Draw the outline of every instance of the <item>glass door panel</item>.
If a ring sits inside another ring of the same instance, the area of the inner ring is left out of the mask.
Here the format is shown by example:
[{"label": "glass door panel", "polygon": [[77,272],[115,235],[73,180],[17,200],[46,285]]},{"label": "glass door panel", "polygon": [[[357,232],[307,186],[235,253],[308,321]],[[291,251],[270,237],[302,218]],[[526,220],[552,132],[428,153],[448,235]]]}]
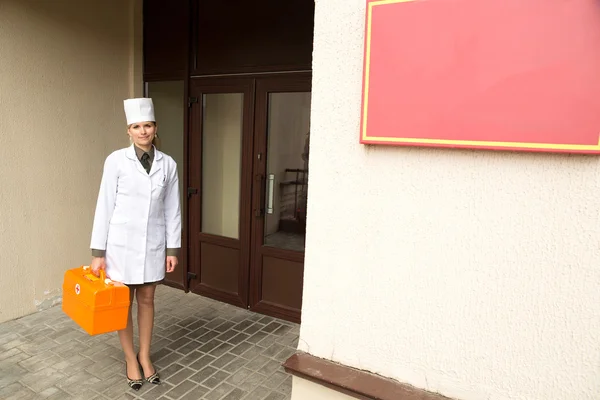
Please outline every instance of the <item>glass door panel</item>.
[{"label": "glass door panel", "polygon": [[303,252],[305,245],[306,210],[308,186],[308,154],[311,92],[291,92],[289,93],[268,93],[267,151],[266,195],[264,231],[264,245],[277,248]]},{"label": "glass door panel", "polygon": [[243,105],[244,95],[240,93],[203,94],[203,114],[202,173],[202,225],[201,232],[239,240],[240,212],[241,162],[243,119]]}]

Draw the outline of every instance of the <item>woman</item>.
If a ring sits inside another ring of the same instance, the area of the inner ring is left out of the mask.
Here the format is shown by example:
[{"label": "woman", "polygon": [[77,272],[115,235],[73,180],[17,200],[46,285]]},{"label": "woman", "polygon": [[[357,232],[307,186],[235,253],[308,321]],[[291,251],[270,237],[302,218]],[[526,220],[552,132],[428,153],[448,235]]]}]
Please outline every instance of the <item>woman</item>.
[{"label": "woman", "polygon": [[156,285],[163,280],[166,272],[172,272],[177,265],[181,238],[181,225],[179,188],[176,162],[171,157],[157,150],[153,144],[157,131],[152,100],[148,98],[126,99],[124,104],[131,146],[114,152],[106,158],[95,215],[91,243],[93,257],[91,267],[96,276],[102,268],[110,279],[124,283],[130,288],[131,304],[135,295],[138,304],[139,353],[135,353],[133,341],[133,325],[130,307],[127,328],[117,333],[125,355],[127,382],[132,389],[139,390],[145,380],[153,384],[160,384],[160,378],[150,359],[150,349],[154,320],[154,297]]}]

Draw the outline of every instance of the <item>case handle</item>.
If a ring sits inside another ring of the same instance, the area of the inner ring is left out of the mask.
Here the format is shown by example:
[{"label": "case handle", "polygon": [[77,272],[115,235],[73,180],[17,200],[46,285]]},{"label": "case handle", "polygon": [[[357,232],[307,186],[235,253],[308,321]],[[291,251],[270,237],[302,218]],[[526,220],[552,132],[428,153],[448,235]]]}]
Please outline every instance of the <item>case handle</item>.
[{"label": "case handle", "polygon": [[[105,270],[103,269],[101,270],[100,271],[100,277],[99,275],[100,280],[104,282],[107,285],[112,284],[113,282],[112,280],[107,278],[106,275]],[[90,269],[90,266],[86,265],[84,267],[83,265],[83,270],[86,271]]]}]

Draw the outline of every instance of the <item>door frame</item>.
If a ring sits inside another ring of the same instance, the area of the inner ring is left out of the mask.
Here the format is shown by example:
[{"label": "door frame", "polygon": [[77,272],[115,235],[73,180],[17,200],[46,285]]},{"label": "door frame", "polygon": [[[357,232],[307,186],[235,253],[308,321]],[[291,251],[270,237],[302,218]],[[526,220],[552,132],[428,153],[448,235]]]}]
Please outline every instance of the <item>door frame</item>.
[{"label": "door frame", "polygon": [[[258,160],[258,149],[262,149],[265,155],[267,150],[268,100],[268,93],[281,92],[302,92],[311,91],[312,71],[298,71],[281,73],[265,73],[192,77],[188,81],[187,127],[185,140],[187,157],[185,167],[186,187],[197,192],[193,194],[181,193],[187,197],[187,219],[185,223],[187,232],[187,261],[185,265],[186,289],[197,294],[264,314],[299,323],[301,315],[300,311],[262,301],[260,297],[262,286],[262,264],[257,257],[266,254],[298,262],[304,262],[304,253],[274,248],[262,249],[264,222],[264,215],[258,219],[254,213],[257,206],[260,202],[260,191],[255,181],[256,172],[262,170],[266,174],[266,155],[262,160]],[[202,221],[202,138],[203,111],[202,100],[203,94],[244,93],[242,140],[239,233],[240,263],[238,274],[238,294],[220,291],[199,283],[201,271],[200,258],[200,242],[203,237],[216,244],[231,245],[231,239],[201,233]],[[264,95],[263,101],[258,101],[258,95]],[[261,235],[255,234],[261,225]]]}]

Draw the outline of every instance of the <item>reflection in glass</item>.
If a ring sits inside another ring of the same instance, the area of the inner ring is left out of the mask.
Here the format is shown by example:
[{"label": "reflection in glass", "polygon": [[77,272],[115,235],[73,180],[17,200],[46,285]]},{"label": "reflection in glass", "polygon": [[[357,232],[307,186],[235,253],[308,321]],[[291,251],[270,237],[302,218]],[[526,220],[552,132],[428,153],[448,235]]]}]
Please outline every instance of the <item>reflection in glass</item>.
[{"label": "reflection in glass", "polygon": [[243,93],[228,93],[224,94],[204,94],[202,161],[202,232],[215,235],[238,239],[239,235],[240,190],[241,168],[241,154],[243,111]]},{"label": "reflection in glass", "polygon": [[166,81],[162,82],[147,82],[147,96],[152,98],[155,106],[155,115],[158,126],[158,133],[157,148],[172,157],[177,162],[180,189],[180,193],[182,216],[184,219],[183,197],[185,194],[183,190],[184,158],[184,120],[185,116],[184,107],[184,81]]},{"label": "reflection in glass", "polygon": [[306,210],[308,186],[308,157],[310,118],[310,106],[311,96],[310,92],[294,92],[290,93],[269,93],[268,127],[267,178],[265,203],[265,230],[264,245],[274,247],[303,252],[305,244]]}]

